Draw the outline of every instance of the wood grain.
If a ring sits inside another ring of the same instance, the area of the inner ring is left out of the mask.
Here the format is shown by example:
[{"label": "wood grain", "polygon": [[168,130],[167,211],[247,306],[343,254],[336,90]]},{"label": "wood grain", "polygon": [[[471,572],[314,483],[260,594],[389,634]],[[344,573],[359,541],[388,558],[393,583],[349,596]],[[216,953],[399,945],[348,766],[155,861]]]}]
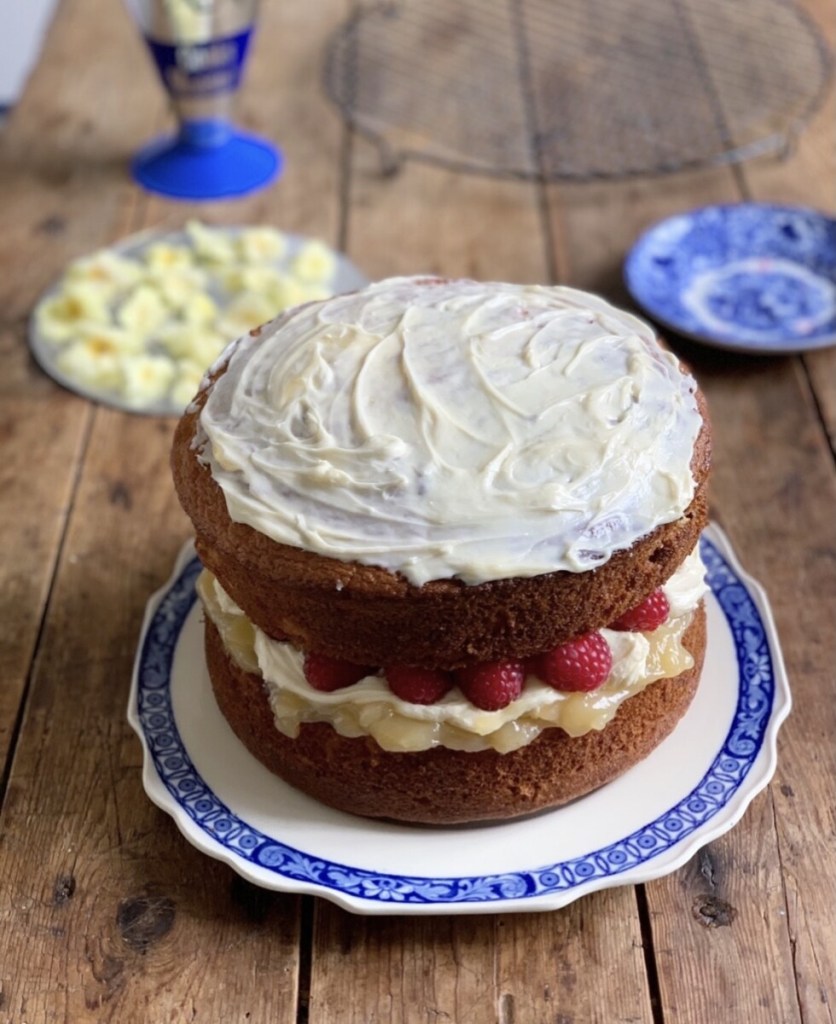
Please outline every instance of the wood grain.
[{"label": "wood grain", "polygon": [[[824,103],[807,128],[798,135],[789,159],[784,162],[758,161],[743,166],[742,175],[748,192],[753,200],[789,202],[818,209],[831,216],[836,216],[836,90],[831,86],[826,95]],[[828,430],[831,447],[836,458],[836,346],[805,354],[804,361],[821,414]],[[836,7],[828,0],[805,0],[803,5],[820,30],[832,52],[836,49]]]},{"label": "wood grain", "polygon": [[[175,499],[167,463],[173,421],[128,416],[71,400],[80,410],[89,439],[82,468],[72,506],[61,510],[69,519],[2,816],[2,875],[8,896],[0,911],[0,1005],[17,1021],[250,1020],[295,1021],[300,943],[299,899],[264,893],[192,849],[141,791],[139,747],[124,718],[134,648],[145,601],[167,576],[177,549],[189,530]],[[322,3],[316,7],[268,9],[261,49],[254,55],[252,71],[261,99],[243,119],[262,132],[271,132],[286,107],[288,171],[275,189],[244,202],[195,208],[136,197],[121,163],[111,165],[86,201],[104,200],[101,216],[114,234],[153,223],[178,225],[197,212],[211,220],[271,222],[337,240],[340,123],[327,118],[316,83],[318,53],[329,14]],[[126,151],[134,149],[160,122],[161,97],[146,58],[132,93],[133,107],[145,112],[125,125]],[[61,9],[81,38],[94,20],[105,39],[125,12],[100,2],[98,11]],[[128,223],[116,221],[107,190],[130,195]],[[269,39],[295,40],[279,62],[270,53]],[[43,131],[44,114],[36,108],[25,123],[28,132]],[[79,43],[60,22],[55,29],[63,46]],[[118,82],[119,66],[108,66],[103,73]],[[31,849],[39,849],[37,871],[32,870]],[[304,134],[298,125],[323,125]],[[40,77],[48,77],[53,67],[44,63]]]},{"label": "wood grain", "polygon": [[[836,590],[833,473],[827,443],[801,359],[746,357],[704,350],[669,336],[674,347],[690,362],[708,398],[715,434],[715,466],[711,489],[712,515],[726,528],[745,567],[758,579],[768,580],[795,697],[795,711],[779,737],[779,775],[734,831],[705,849],[689,870],[648,885],[647,895],[661,999],[666,1021],[741,1020],[761,1022],[824,1019],[834,998],[833,935],[828,913],[817,910],[836,905],[836,864],[818,848],[818,835],[833,836],[834,776],[832,701],[822,708],[821,693],[832,687],[834,654],[831,621]],[[619,271],[625,253],[641,231],[664,216],[705,203],[741,199],[761,174],[771,176],[774,200],[798,201],[792,184],[782,196],[777,182],[798,183],[806,173],[823,187],[830,173],[827,161],[817,163],[802,141],[790,162],[763,161],[746,166],[744,172],[720,171],[586,190],[552,190],[551,198],[555,229],[569,282],[627,301]],[[807,878],[797,884],[804,821],[817,823]],[[825,900],[798,905],[799,894],[819,887]],[[806,779],[801,809],[791,780],[794,776]],[[700,865],[723,865],[709,869],[714,887],[707,885]],[[822,355],[808,363],[826,367],[831,356]],[[818,394],[818,403],[827,409],[827,394]],[[823,375],[811,372],[814,388]],[[706,900],[707,914],[699,911],[700,900]],[[796,611],[804,606],[803,624]]]},{"label": "wood grain", "polygon": [[624,890],[611,890],[584,898],[565,911],[543,914],[488,915],[475,917],[357,918],[320,902],[317,906],[312,984],[309,1007],[310,1019],[318,1022],[410,1024],[435,1020],[469,1024],[528,1022],[649,1021],[651,1017],[646,985],[644,952],[638,921],[625,904]]},{"label": "wood grain", "polygon": [[[805,1020],[815,1020],[836,997],[836,954],[830,909],[836,904],[836,866],[832,854],[832,839],[836,832],[836,753],[832,740],[836,726],[836,707],[821,696],[832,689],[834,657],[833,609],[836,598],[836,530],[832,513],[836,500],[831,458],[800,360],[791,360],[782,368],[765,367],[743,379],[741,388],[725,374],[712,381],[711,406],[719,420],[728,424],[715,489],[721,494],[723,522],[734,536],[739,557],[758,579],[767,580],[793,692],[794,710],[780,736],[778,770],[768,794],[774,817],[779,865],[786,891],[787,923],[800,1007]],[[768,457],[751,457],[754,450]]]},{"label": "wood grain", "polygon": [[[373,146],[349,135],[319,89],[323,44],[351,6],[340,0],[266,2],[237,119],[281,143],[288,165],[276,186],[241,201],[197,205],[172,203],[137,192],[126,174],[127,157],[148,137],[171,124],[150,62],[122,6],[103,0],[62,0],[40,64],[0,138],[0,182],[5,221],[0,243],[0,442],[0,614],[0,758],[11,762],[0,817],[0,1021],[4,1024],[173,1021],[223,1022],[470,1022],[577,1024],[614,1021],[832,1024],[836,951],[832,920],[836,897],[836,706],[833,702],[836,474],[829,441],[836,423],[833,350],[794,359],[744,358],[671,341],[690,360],[708,396],[716,433],[712,515],[726,528],[745,567],[768,587],[792,682],[796,708],[780,735],[778,774],[731,833],[705,847],[686,868],[637,891],[624,887],[591,895],[558,912],[510,915],[356,918],[323,901],[266,893],[194,850],[142,792],[140,746],[124,721],[130,666],[146,596],[164,580],[189,526],[176,505],[166,463],[172,421],[133,417],[95,407],[57,388],[34,367],[25,348],[25,319],[34,299],[70,259],[146,224],[178,226],[190,215],[221,223],[264,222],[346,244],[353,259],[372,277],[420,272],[525,281],[563,280],[626,302],[619,268],[629,244],[650,223],[676,210],[747,195],[835,208],[836,124],[833,93],[788,160],[621,184],[542,188],[475,178],[409,163],[385,178]],[[804,0],[834,42],[836,29],[831,0]]]},{"label": "wood grain", "polygon": [[[117,1021],[187,1019],[213,1022],[246,1010],[278,1022],[294,1020],[298,930],[298,900],[259,892],[189,846],[142,792],[138,746],[124,719],[134,642],[146,597],[171,568],[173,539],[183,528],[183,518],[166,478],[170,422],[142,419],[100,409],[71,518],[2,818],[2,871],[7,898],[0,911],[0,973],[4,1002],[13,1021]],[[224,964],[224,985],[215,985],[219,963]],[[272,978],[269,987],[255,984],[261,972]]]},{"label": "wood grain", "polygon": [[[759,578],[770,581],[770,596],[786,596],[774,610],[794,694],[794,711],[780,738],[778,771],[769,793],[776,835],[798,1010],[804,1021],[832,1021],[836,999],[836,946],[831,909],[836,905],[836,865],[831,851],[836,829],[836,753],[832,740],[836,724],[833,702],[820,699],[836,682],[833,610],[836,605],[836,499],[832,458],[836,431],[836,347],[783,362],[781,370],[766,365],[742,381],[744,388],[718,373],[712,406],[730,442],[722,488],[737,500],[723,503],[724,522],[740,536],[738,551]],[[754,200],[798,203],[836,214],[836,97],[832,88],[825,104],[785,161],[755,161],[740,168],[745,191]],[[832,4],[815,1],[805,5],[832,46],[836,41],[836,13]],[[805,546],[794,558],[785,557],[801,536]],[[787,990],[774,975],[771,983],[776,997]],[[752,450],[761,450],[768,458],[750,458]],[[779,1016],[773,1000],[773,1019],[792,1019]],[[815,426],[820,415],[823,431]]]},{"label": "wood grain", "polygon": [[[412,1021],[500,1022],[571,1019],[637,1020],[650,1018],[650,1007],[636,904],[629,889],[597,894],[556,914],[501,917],[406,919],[396,921],[356,920],[330,905],[318,904],[314,927],[310,998],[311,1019],[324,1024],[331,1021]],[[379,178],[377,154],[366,142],[355,141],[346,241],[349,254],[373,276],[430,272],[497,280],[547,280],[546,238],[536,189],[532,186],[466,178],[441,170],[407,163],[396,177]]]},{"label": "wood grain", "polygon": [[[142,56],[132,29],[123,15],[90,23],[80,2],[64,2],[46,41],[42,63],[0,137],[0,190],[5,208],[0,245],[0,353],[4,369],[0,385],[0,435],[4,457],[0,469],[0,558],[5,580],[0,592],[0,614],[6,627],[0,632],[0,767],[5,762],[29,672],[91,418],[91,406],[53,384],[36,368],[26,345],[28,314],[36,298],[59,274],[68,260],[115,239],[130,224],[134,195],[121,166],[132,139],[150,130],[149,110],[141,104],[123,110],[124,103],[107,86],[115,74],[133,75]],[[99,60],[79,64],[77,54],[99,51]]]}]

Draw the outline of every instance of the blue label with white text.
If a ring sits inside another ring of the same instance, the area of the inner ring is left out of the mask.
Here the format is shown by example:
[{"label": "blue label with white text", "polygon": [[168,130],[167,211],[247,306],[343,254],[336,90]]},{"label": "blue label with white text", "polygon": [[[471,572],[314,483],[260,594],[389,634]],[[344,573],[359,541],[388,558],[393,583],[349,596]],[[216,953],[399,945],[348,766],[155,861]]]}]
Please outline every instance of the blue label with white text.
[{"label": "blue label with white text", "polygon": [[146,36],[146,40],[153,55],[165,86],[175,98],[193,98],[235,91],[239,86],[252,30],[248,28],[238,34],[205,42],[172,44],[159,42]]}]

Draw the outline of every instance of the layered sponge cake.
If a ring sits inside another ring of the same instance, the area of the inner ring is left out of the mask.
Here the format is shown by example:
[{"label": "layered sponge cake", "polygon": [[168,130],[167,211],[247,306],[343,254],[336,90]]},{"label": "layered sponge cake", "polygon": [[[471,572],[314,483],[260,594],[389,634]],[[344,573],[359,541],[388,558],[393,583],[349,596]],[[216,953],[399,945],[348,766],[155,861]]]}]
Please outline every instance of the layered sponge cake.
[{"label": "layered sponge cake", "polygon": [[711,432],[697,384],[643,322],[590,295],[566,288],[396,277],[359,292],[296,308],[228,347],[177,427],[171,462],[179,497],[195,528],[197,550],[206,568],[197,586],[205,609],[207,662],[219,708],[253,755],[291,784],[333,806],[364,815],[433,824],[509,818],[565,803],[607,782],[643,758],[673,729],[695,693],[705,649],[704,583],[697,542],[705,520]]}]

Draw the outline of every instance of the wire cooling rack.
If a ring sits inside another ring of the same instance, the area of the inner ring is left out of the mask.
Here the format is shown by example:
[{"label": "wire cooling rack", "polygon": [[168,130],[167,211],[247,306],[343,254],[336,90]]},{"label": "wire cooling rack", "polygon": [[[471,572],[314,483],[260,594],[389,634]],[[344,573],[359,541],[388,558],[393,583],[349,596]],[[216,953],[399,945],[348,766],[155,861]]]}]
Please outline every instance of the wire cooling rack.
[{"label": "wire cooling rack", "polygon": [[733,162],[764,153],[784,153],[822,100],[832,78],[832,58],[815,24],[790,0],[389,0],[361,5],[331,40],[325,66],[325,89],[348,122],[379,145],[384,169],[395,170],[403,158],[415,158],[469,171],[541,181],[611,179]]}]

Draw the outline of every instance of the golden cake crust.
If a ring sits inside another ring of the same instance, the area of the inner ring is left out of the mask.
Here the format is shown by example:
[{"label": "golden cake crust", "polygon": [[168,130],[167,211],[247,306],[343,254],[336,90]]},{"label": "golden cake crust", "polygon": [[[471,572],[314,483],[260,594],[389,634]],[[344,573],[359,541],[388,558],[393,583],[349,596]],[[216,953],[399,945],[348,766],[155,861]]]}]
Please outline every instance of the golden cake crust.
[{"label": "golden cake crust", "polygon": [[711,457],[711,433],[702,393],[695,394],[703,420],[690,463],[697,491],[683,517],[657,528],[627,550],[617,552],[602,566],[584,573],[561,572],[468,585],[456,579],[433,580],[417,588],[401,575],[379,567],[337,560],[276,542],[247,525],[230,519],[223,492],[200,457],[199,416],[214,381],[226,368],[222,365],[177,425],[172,452],[172,469],[180,502],[195,526],[197,550],[205,566],[216,576],[224,589],[255,624],[274,639],[290,638],[299,648],[374,667],[390,664],[395,650],[400,663],[451,669],[474,661],[527,657],[610,623],[668,579],[693,549],[707,521],[706,483]]},{"label": "golden cake crust", "polygon": [[682,640],[694,658],[694,667],[675,678],[656,682],[623,703],[610,725],[574,739],[557,727],[545,730],[531,744],[505,755],[492,751],[462,752],[440,747],[417,753],[384,752],[372,738],[343,738],[327,723],[302,724],[298,738],[290,739],[276,729],[262,677],[242,670],[228,655],[212,622],[206,621],[206,658],[218,706],[240,740],[264,765],[292,785],[328,805],[365,816],[429,824],[447,824],[506,819],[556,807],[596,789],[643,759],[669,734],[689,706],[697,686],[703,662],[706,640],[705,612],[701,602]]}]

